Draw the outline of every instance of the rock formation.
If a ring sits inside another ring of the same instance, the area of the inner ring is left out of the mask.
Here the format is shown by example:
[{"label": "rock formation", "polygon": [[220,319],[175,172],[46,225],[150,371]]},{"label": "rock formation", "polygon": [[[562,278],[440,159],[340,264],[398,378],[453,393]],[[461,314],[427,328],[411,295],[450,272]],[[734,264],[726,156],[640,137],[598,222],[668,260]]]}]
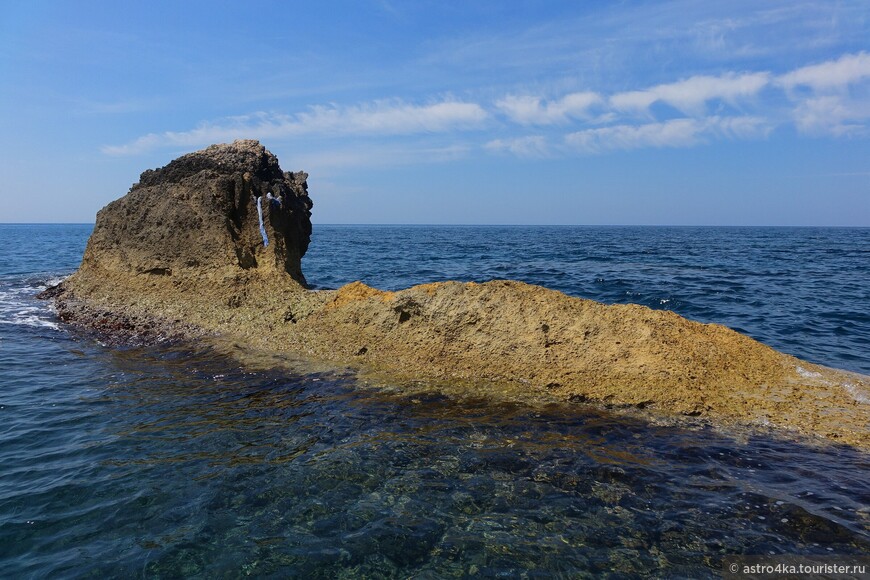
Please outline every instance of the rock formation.
[{"label": "rock formation", "polygon": [[[311,232],[310,211],[313,204],[307,195],[306,173],[282,173],[277,158],[256,141],[240,140],[231,144],[217,145],[178,158],[162,168],[145,171],[126,195],[100,210],[81,265],[82,274],[101,269],[130,274],[181,275],[231,267],[285,273],[302,284],[301,259],[308,247]],[[265,234],[260,233],[261,220]]]},{"label": "rock formation", "polygon": [[519,282],[495,281],[482,284],[449,282],[417,286],[398,292],[384,292],[356,282],[334,291],[306,291],[299,261],[309,245],[311,200],[307,196],[304,173],[282,173],[274,156],[255,141],[237,141],[181,157],[163,168],[145,172],[127,195],[100,211],[79,272],[51,291],[62,319],[118,336],[149,341],[168,336],[218,336],[260,350],[314,358],[384,374],[395,381],[422,379],[452,388],[469,388],[513,399],[580,401],[620,408],[639,408],[662,415],[702,416],[722,422],[770,425],[870,448],[869,378],[809,364],[772,349],[725,327],[689,321],[675,314],[634,305],[606,305]]}]

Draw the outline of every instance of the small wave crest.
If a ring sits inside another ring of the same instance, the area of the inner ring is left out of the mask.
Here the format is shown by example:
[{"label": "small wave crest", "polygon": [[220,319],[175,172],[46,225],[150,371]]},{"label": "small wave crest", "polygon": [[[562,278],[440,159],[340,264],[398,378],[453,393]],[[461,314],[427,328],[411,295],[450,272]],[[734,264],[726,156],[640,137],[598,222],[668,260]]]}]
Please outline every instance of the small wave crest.
[{"label": "small wave crest", "polygon": [[17,325],[60,330],[53,307],[50,301],[39,301],[34,296],[40,292],[63,281],[66,276],[50,275],[15,279],[0,279],[0,324]]}]

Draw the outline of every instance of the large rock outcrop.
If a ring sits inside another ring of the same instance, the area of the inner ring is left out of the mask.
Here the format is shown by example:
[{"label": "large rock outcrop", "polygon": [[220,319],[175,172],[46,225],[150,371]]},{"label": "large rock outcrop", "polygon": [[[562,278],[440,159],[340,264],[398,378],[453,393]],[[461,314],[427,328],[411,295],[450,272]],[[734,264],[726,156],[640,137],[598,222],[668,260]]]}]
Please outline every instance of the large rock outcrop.
[{"label": "large rock outcrop", "polygon": [[100,270],[136,274],[183,276],[192,273],[197,276],[208,270],[233,268],[283,273],[304,284],[300,261],[310,242],[312,202],[307,195],[306,173],[282,173],[277,158],[256,141],[239,139],[231,144],[214,145],[204,150],[183,156],[158,169],[145,171],[125,196],[109,204],[98,213],[95,228],[84,255],[81,271]]},{"label": "large rock outcrop", "polygon": [[[311,202],[307,196],[304,173],[282,173],[274,156],[255,141],[237,141],[181,157],[164,168],[143,173],[139,184],[100,212],[80,270],[51,292],[61,318],[115,336],[143,340],[210,335],[255,350],[350,365],[404,384],[421,378],[444,389],[466,390],[528,401],[581,401],[666,415],[702,416],[722,422],[768,425],[870,448],[870,379],[814,365],[776,351],[721,325],[695,323],[670,312],[633,305],[606,305],[519,282],[493,281],[482,284],[450,282],[417,286],[398,292],[384,292],[356,282],[334,291],[306,291],[299,261],[309,244]],[[258,201],[266,237],[261,234]]]}]

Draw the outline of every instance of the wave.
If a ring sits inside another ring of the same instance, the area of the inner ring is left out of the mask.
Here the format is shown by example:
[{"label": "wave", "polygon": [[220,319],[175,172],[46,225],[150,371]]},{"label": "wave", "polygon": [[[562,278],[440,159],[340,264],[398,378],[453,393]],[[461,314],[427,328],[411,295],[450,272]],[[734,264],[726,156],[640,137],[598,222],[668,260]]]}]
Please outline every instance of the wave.
[{"label": "wave", "polygon": [[68,276],[52,273],[32,276],[12,278],[8,277],[0,278],[0,324],[13,325],[61,330],[51,301],[41,301],[36,299],[35,295],[42,291],[63,281]]}]

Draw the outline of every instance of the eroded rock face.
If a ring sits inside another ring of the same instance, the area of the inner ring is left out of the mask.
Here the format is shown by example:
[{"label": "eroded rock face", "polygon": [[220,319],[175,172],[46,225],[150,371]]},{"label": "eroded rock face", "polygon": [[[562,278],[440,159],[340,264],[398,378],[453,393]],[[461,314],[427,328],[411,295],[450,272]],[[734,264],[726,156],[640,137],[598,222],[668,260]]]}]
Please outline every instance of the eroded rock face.
[{"label": "eroded rock face", "polygon": [[[307,173],[283,173],[276,157],[255,140],[239,140],[229,144],[222,144],[180,157],[162,168],[145,171],[127,195],[109,204],[98,213],[94,231],[88,243],[80,272],[96,269],[160,276],[170,276],[230,267],[288,274],[304,285],[301,262],[310,241],[312,204],[307,192]],[[268,244],[261,233],[258,211],[258,197],[263,227]]]}]

